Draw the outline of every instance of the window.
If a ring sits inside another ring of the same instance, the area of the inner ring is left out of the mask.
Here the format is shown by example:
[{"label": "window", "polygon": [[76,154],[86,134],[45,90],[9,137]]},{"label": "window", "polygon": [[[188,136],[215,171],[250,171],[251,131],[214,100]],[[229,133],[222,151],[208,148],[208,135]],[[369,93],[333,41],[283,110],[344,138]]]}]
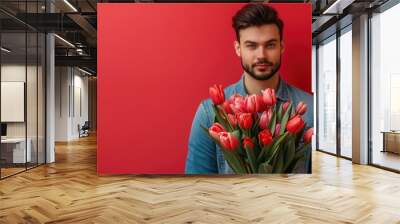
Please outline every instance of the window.
[{"label": "window", "polygon": [[371,97],[370,101],[371,107],[371,127],[372,153],[371,155],[373,164],[382,166],[393,169],[400,170],[400,132],[400,102],[399,98],[400,94],[400,66],[398,54],[400,51],[400,34],[396,28],[400,19],[400,3],[382,13],[373,15],[371,19],[371,61]]},{"label": "window", "polygon": [[345,157],[352,158],[352,38],[351,25],[342,32],[340,39],[340,154]]},{"label": "window", "polygon": [[337,77],[336,68],[336,36],[333,36],[319,46],[318,51],[318,116],[318,149],[321,150],[332,153],[336,153],[336,90],[336,75]]}]

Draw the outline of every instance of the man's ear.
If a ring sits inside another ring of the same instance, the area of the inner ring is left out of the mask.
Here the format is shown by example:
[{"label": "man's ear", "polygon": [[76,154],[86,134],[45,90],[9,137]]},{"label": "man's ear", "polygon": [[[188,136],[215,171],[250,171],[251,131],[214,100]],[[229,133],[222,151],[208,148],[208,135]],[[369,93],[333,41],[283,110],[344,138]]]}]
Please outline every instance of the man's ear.
[{"label": "man's ear", "polygon": [[235,51],[238,57],[241,57],[240,47],[240,43],[236,40],[235,42],[234,40],[234,45]]},{"label": "man's ear", "polygon": [[283,54],[285,50],[285,44],[283,40],[281,40],[281,54]]}]

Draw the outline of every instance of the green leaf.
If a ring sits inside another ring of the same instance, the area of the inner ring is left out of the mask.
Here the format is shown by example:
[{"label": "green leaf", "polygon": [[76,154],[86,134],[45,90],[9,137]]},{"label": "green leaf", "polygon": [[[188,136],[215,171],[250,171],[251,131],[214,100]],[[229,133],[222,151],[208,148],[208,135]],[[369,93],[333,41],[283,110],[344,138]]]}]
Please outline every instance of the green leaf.
[{"label": "green leaf", "polygon": [[257,131],[259,127],[259,123],[260,119],[258,115],[256,114],[258,113],[253,113],[255,114],[252,114],[253,123],[252,127],[250,131],[251,132],[249,136],[250,137],[255,135],[253,134],[258,132]]},{"label": "green leaf", "polygon": [[232,153],[239,163],[240,164],[240,168],[241,168],[243,173],[250,173],[250,172],[248,169],[246,172],[246,165],[244,161],[243,162],[243,157],[240,157],[236,152],[232,152]]},{"label": "green leaf", "polygon": [[288,135],[288,133],[284,133],[283,135],[279,136],[275,143],[274,143],[272,148],[270,152],[266,152],[271,154],[268,154],[267,158],[268,160],[266,161],[270,164],[271,164],[270,162],[274,157],[279,150],[278,150],[280,145],[285,139]]},{"label": "green leaf", "polygon": [[275,144],[279,138],[277,139],[273,139],[273,140],[264,150],[264,154],[266,158],[270,158],[272,156],[273,150],[272,150]]},{"label": "green leaf", "polygon": [[268,173],[272,173],[272,166],[266,163],[262,163],[259,165],[258,172],[259,173],[265,173],[263,174]]},{"label": "green leaf", "polygon": [[234,131],[234,129],[232,125],[230,124],[227,113],[222,109],[219,109],[221,112],[223,116],[221,116],[223,120],[224,119],[226,122],[227,127],[228,125],[228,129],[225,129],[229,131]]},{"label": "green leaf", "polygon": [[296,164],[295,164],[293,169],[292,172],[297,169],[297,168],[299,165],[300,164],[306,160],[306,157],[303,157],[299,158],[296,162]]},{"label": "green leaf", "polygon": [[273,111],[273,114],[270,121],[268,125],[268,127],[271,133],[274,134],[276,125],[276,116],[277,118],[276,113],[277,112]]},{"label": "green leaf", "polygon": [[279,109],[277,115],[277,120],[280,121],[282,120],[282,115],[283,117],[282,113],[283,109],[283,103],[281,103],[279,107]]},{"label": "green leaf", "polygon": [[254,173],[252,170],[250,163],[247,161],[246,164],[246,169],[247,173]]},{"label": "green leaf", "polygon": [[309,142],[308,144],[304,144],[296,151],[295,158],[305,157],[305,152],[310,144]]},{"label": "green leaf", "polygon": [[297,158],[292,161],[290,165],[285,171],[285,173],[293,173],[302,162],[305,161],[306,158],[304,157],[299,157],[301,158]]},{"label": "green leaf", "polygon": [[280,134],[283,134],[284,133],[286,129],[286,125],[288,121],[289,117],[289,113],[292,106],[292,103],[289,103],[289,105],[281,121],[281,125]]},{"label": "green leaf", "polygon": [[257,171],[257,166],[256,157],[255,157],[253,149],[250,149],[248,146],[245,150],[247,155],[248,161],[249,162],[252,173],[256,173]]},{"label": "green leaf", "polygon": [[287,146],[285,152],[285,161],[283,171],[285,171],[289,166],[295,157],[295,152],[296,154],[295,147],[295,135],[291,135],[286,145]]},{"label": "green leaf", "polygon": [[233,132],[229,132],[238,139],[239,143],[237,150],[238,154],[243,157],[244,155],[245,157],[245,152],[243,148],[241,142],[242,144],[242,135],[240,131],[238,130],[234,130]]},{"label": "green leaf", "polygon": [[261,151],[257,157],[257,161],[259,162],[263,160],[261,159],[266,155],[267,155],[268,152],[271,151],[271,147],[272,148],[274,144],[274,139],[271,143],[265,146],[261,149]]},{"label": "green leaf", "polygon": [[301,158],[294,158],[289,165],[285,170],[285,173],[293,173],[295,169],[299,163],[299,160],[300,162]]},{"label": "green leaf", "polygon": [[255,136],[254,138],[253,136],[252,141],[254,144],[254,154],[257,159],[259,155],[261,151],[261,150],[259,146],[259,144],[257,144],[257,140]]},{"label": "green leaf", "polygon": [[225,160],[227,160],[228,163],[232,169],[236,174],[244,174],[246,173],[245,169],[246,168],[242,166],[245,165],[241,163],[239,159],[235,154],[236,153],[226,150],[222,149],[222,150]]},{"label": "green leaf", "polygon": [[305,125],[301,130],[302,131],[299,131],[296,135],[296,140],[295,144],[298,145],[300,144],[298,143],[300,143],[305,131],[305,127],[306,129]]},{"label": "green leaf", "polygon": [[305,150],[306,151],[309,144],[304,144],[306,145],[302,145],[296,153],[294,158],[290,164],[286,169],[285,172],[288,173],[293,173],[297,168],[300,163],[306,160]]},{"label": "green leaf", "polygon": [[215,119],[213,120],[215,120],[223,126],[228,132],[232,131],[233,128],[231,126],[227,119],[227,117],[223,117],[221,114],[220,110],[217,106],[213,104],[213,110],[215,115]]},{"label": "green leaf", "polygon": [[282,173],[283,168],[284,164],[284,150],[280,150],[276,160],[274,162],[273,167],[273,171],[271,172],[276,173]]},{"label": "green leaf", "polygon": [[296,114],[295,107],[296,107],[292,102],[293,107],[292,105],[291,110],[290,117],[294,116]]},{"label": "green leaf", "polygon": [[235,130],[231,132],[230,133],[230,134],[235,136],[240,142],[241,138],[241,135],[239,130]]}]

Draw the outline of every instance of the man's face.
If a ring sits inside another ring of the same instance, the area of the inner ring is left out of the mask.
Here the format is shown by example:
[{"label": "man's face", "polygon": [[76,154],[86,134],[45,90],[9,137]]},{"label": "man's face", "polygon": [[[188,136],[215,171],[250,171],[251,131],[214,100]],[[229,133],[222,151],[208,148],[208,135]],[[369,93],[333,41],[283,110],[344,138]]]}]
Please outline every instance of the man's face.
[{"label": "man's face", "polygon": [[267,80],[274,76],[279,71],[281,60],[281,56],[284,51],[284,43],[280,40],[279,29],[276,24],[266,24],[268,25],[255,26],[240,30],[239,34],[241,42],[235,41],[235,47],[236,53],[241,59],[241,63],[244,70],[255,79],[260,80]]}]

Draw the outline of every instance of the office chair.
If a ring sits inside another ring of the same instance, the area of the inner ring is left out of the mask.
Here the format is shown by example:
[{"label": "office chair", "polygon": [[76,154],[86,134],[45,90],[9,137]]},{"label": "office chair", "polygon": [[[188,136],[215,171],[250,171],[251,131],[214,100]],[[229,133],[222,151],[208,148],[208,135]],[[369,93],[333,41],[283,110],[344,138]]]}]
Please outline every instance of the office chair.
[{"label": "office chair", "polygon": [[79,127],[78,125],[79,131],[79,138],[82,137],[86,137],[90,134],[88,133],[90,128],[89,121],[85,121],[84,125],[83,126],[79,128]]}]

